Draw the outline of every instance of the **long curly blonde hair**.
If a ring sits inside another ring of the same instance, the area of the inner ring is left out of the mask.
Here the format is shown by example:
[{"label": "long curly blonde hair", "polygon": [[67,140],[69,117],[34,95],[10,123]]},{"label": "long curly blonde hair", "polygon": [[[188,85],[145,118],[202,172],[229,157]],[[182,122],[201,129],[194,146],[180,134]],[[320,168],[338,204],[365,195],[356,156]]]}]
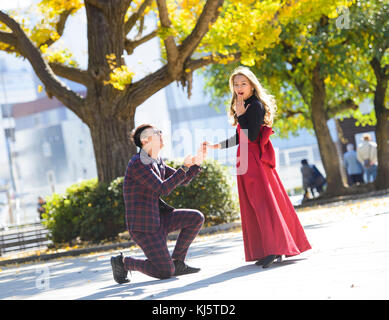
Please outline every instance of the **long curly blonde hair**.
[{"label": "long curly blonde hair", "polygon": [[272,127],[274,118],[277,108],[274,96],[268,93],[266,89],[262,87],[262,86],[255,75],[250,69],[246,67],[240,66],[234,70],[229,80],[229,84],[232,95],[230,106],[229,114],[232,121],[232,125],[236,126],[238,122],[237,113],[236,115],[235,106],[237,96],[234,90],[233,83],[235,75],[242,75],[246,77],[254,88],[254,93],[258,99],[262,102],[266,112],[264,118],[264,123],[268,126]]}]

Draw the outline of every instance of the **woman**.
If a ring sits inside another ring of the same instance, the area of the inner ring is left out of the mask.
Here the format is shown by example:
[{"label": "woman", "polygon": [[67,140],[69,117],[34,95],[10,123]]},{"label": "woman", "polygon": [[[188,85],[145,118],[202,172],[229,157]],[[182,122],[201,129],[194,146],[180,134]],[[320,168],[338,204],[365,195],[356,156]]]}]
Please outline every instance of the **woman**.
[{"label": "woman", "polygon": [[279,257],[297,255],[311,248],[292,204],[283,186],[275,169],[275,157],[274,150],[269,139],[270,135],[274,133],[271,128],[276,108],[274,98],[266,92],[252,72],[247,67],[238,67],[232,74],[229,81],[232,97],[230,108],[230,115],[233,120],[233,125],[237,126],[236,133],[233,137],[214,145],[204,142],[208,148],[221,149],[239,145],[237,151],[237,178],[245,256],[246,261],[257,261],[256,264],[267,268]]}]

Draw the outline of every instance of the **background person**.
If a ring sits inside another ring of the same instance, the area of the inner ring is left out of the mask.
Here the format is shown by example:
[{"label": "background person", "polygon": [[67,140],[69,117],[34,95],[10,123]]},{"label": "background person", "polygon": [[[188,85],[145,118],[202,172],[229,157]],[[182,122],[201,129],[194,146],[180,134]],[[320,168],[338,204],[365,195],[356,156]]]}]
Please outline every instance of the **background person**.
[{"label": "background person", "polygon": [[357,150],[357,158],[363,165],[365,175],[366,179],[365,178],[366,183],[372,182],[375,180],[377,173],[377,144],[372,141],[370,134],[364,134],[362,138],[362,143],[358,145]]},{"label": "background person", "polygon": [[363,168],[362,164],[358,160],[356,151],[354,149],[354,145],[350,143],[348,144],[347,145],[347,151],[344,155],[344,163],[348,177],[349,177],[350,186],[354,185],[355,184],[361,184],[364,182],[363,179]]}]

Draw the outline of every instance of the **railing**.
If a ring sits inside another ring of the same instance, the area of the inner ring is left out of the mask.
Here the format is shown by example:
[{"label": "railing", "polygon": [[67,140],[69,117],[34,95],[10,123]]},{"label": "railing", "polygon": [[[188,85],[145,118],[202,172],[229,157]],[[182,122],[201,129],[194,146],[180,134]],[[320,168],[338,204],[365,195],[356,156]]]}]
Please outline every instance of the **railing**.
[{"label": "railing", "polygon": [[0,256],[10,252],[21,251],[37,248],[45,247],[52,242],[47,238],[48,230],[40,223],[31,224],[20,226],[12,227],[7,230],[0,230]]}]

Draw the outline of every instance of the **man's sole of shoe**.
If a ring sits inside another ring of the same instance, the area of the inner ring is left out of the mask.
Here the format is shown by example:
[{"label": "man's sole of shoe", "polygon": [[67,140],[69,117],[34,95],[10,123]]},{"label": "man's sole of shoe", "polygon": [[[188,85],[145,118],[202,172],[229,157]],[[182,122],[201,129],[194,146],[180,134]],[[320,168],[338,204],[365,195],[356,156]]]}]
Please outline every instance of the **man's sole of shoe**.
[{"label": "man's sole of shoe", "polygon": [[127,278],[121,278],[115,277],[115,271],[116,265],[115,267],[116,261],[114,260],[118,258],[116,257],[111,257],[111,261],[110,259],[113,275],[114,280],[119,284],[127,283],[131,281]]}]

